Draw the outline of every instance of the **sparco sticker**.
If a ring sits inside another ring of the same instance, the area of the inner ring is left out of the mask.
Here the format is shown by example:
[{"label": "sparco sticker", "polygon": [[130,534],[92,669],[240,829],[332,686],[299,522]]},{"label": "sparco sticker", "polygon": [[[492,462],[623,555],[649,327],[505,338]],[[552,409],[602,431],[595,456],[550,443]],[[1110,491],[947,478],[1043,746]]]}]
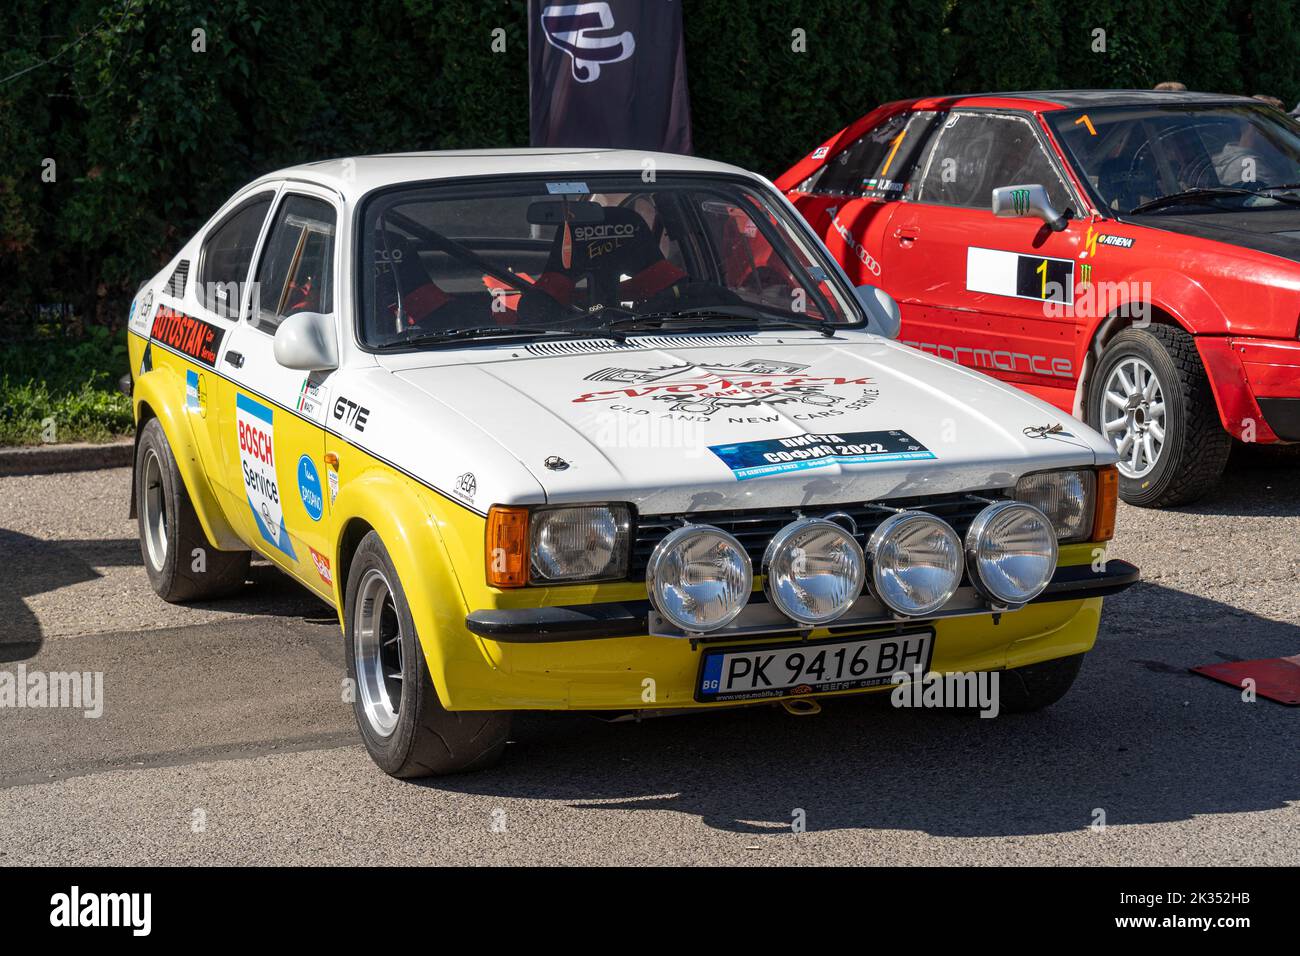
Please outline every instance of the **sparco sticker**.
[{"label": "sparco sticker", "polygon": [[291,558],[297,558],[284,525],[282,501],[276,476],[273,410],[242,394],[237,394],[237,422],[239,453],[247,498],[260,534],[266,541]]},{"label": "sparco sticker", "polygon": [[937,458],[934,454],[907,433],[899,430],[834,434],[810,434],[776,439],[710,446],[710,450],[731,469],[738,481],[795,471],[839,465]]}]

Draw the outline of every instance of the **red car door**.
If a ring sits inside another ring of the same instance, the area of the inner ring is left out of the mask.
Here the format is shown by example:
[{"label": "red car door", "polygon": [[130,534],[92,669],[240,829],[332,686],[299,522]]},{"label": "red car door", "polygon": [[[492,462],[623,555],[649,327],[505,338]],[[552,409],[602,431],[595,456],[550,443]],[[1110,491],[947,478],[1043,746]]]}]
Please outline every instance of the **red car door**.
[{"label": "red car door", "polygon": [[938,115],[932,111],[900,111],[889,115],[835,155],[812,176],[789,192],[790,199],[818,234],[855,284],[871,284],[888,288],[881,260],[890,232],[890,225],[906,187],[905,174],[912,168],[925,143],[926,134]]},{"label": "red car door", "polygon": [[[1083,205],[1065,179],[1034,116],[1014,111],[954,111],[940,120],[910,179],[905,198],[892,217],[881,257],[886,289],[899,301],[903,317],[902,339],[913,346],[998,377],[1070,411],[1077,374],[1075,310],[1088,262],[1078,257],[1085,247],[1088,223],[1076,218]],[[1044,186],[1055,207],[1073,214],[1063,231],[1055,232],[1037,217],[998,218],[990,211],[993,188],[1036,183]]]}]

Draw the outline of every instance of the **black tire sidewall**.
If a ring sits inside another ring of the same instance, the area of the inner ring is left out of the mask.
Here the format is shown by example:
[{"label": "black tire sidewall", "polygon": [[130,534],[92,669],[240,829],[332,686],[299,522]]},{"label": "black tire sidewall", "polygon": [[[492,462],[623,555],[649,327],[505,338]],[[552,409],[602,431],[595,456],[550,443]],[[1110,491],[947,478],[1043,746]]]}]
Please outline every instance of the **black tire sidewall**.
[{"label": "black tire sidewall", "polygon": [[[149,420],[142,430],[136,453],[135,472],[136,504],[142,561],[151,584],[158,594],[165,597],[174,591],[176,581],[179,576],[181,503],[176,479],[177,467],[164,431],[157,418]],[[147,529],[146,487],[144,465],[150,451],[154,453],[159,461],[164,503],[167,510],[168,526],[167,551],[161,569],[155,569],[150,558],[147,541]]]},{"label": "black tire sidewall", "polygon": [[[355,717],[367,749],[376,763],[387,773],[396,773],[405,765],[414,745],[423,703],[422,695],[432,689],[413,618],[399,577],[388,553],[377,533],[371,531],[361,540],[349,568],[345,594],[345,647],[347,674],[352,683],[351,690]],[[396,728],[387,738],[375,733],[364,714],[355,654],[355,616],[357,596],[363,576],[370,569],[379,569],[384,575],[393,598],[402,631],[403,670],[402,691]]]}]

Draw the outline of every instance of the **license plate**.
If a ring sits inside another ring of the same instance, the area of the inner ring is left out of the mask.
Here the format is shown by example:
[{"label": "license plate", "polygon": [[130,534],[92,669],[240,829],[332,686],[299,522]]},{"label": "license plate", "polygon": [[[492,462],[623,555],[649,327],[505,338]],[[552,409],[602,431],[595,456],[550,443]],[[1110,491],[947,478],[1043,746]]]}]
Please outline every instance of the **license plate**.
[{"label": "license plate", "polygon": [[755,699],[863,688],[893,683],[893,676],[900,672],[929,671],[935,632],[931,630],[796,643],[776,646],[720,649],[703,652],[696,698],[700,702]]}]

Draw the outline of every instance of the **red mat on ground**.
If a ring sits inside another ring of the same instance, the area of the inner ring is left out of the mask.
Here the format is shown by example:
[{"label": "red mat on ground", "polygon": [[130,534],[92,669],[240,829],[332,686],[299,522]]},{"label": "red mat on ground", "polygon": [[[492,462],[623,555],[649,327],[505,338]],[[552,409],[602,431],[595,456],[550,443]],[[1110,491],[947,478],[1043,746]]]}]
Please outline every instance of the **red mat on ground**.
[{"label": "red mat on ground", "polygon": [[1244,679],[1254,679],[1256,695],[1287,705],[1300,705],[1300,655],[1289,657],[1253,660],[1204,665],[1190,668],[1194,672],[1238,688],[1242,688]]}]

